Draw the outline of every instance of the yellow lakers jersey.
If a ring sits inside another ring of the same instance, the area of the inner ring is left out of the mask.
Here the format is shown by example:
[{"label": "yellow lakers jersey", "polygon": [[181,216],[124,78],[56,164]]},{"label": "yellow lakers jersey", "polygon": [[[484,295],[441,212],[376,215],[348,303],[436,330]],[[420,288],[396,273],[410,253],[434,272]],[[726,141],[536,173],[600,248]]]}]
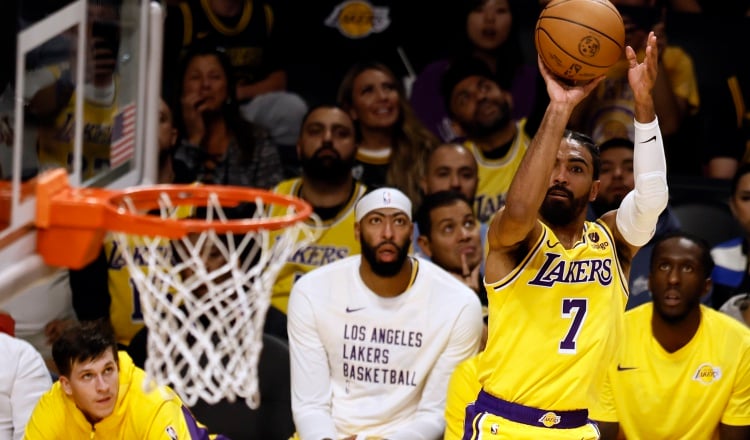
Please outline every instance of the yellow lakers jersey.
[{"label": "yellow lakers jersey", "polygon": [[[289,296],[293,284],[299,277],[316,268],[361,252],[360,242],[354,238],[354,226],[355,222],[354,209],[355,203],[366,191],[366,186],[355,181],[355,187],[351,197],[342,210],[333,218],[322,222],[318,225],[312,220],[308,220],[308,225],[317,231],[317,240],[293,253],[281,270],[274,285],[271,302],[273,306],[286,313]],[[281,182],[273,191],[277,193],[299,197],[302,184],[301,178],[295,178]],[[272,215],[277,215],[282,213],[272,211]]]},{"label": "yellow lakers jersey", "polygon": [[[104,249],[108,267],[108,287],[110,298],[110,320],[118,343],[127,346],[138,331],[144,326],[143,315],[140,298],[141,293],[138,288],[137,284],[132,278],[129,268],[123,255],[123,250],[112,234],[106,234],[104,242]],[[142,267],[144,272],[148,273],[148,253],[150,248],[140,237],[132,236],[128,238],[128,249],[136,263]],[[168,218],[189,218],[192,214],[192,206],[178,206]],[[168,255],[172,252],[170,243],[168,239],[162,239],[155,251]],[[163,267],[166,272],[171,268]]]},{"label": "yellow lakers jersey", "polygon": [[[111,234],[107,234],[104,245],[108,266],[108,287],[111,300],[110,309],[110,320],[114,330],[117,342],[123,345],[129,345],[131,339],[144,325],[139,292],[135,283],[131,278],[129,269],[125,259],[122,254],[122,250]],[[135,251],[131,250],[136,261],[143,258],[136,247]],[[168,252],[169,242],[165,242],[164,252]],[[131,242],[129,246],[133,247],[135,243]]]},{"label": "yellow lakers jersey", "polygon": [[[83,114],[84,123],[83,134],[82,170],[84,179],[91,178],[100,170],[109,168],[112,137],[114,122],[119,110],[117,93],[109,105],[101,105],[84,99]],[[66,105],[49,124],[44,124],[39,127],[38,144],[39,161],[42,168],[61,167],[72,169],[72,162],[74,143],[75,111],[76,96],[74,92]],[[119,88],[115,81],[115,91]]]},{"label": "yellow lakers jersey", "polygon": [[498,159],[491,159],[484,156],[480,148],[470,141],[465,142],[464,146],[473,153],[478,165],[478,175],[479,179],[477,191],[475,197],[475,211],[479,220],[485,223],[499,209],[504,206],[506,193],[530,143],[530,139],[524,130],[526,120],[522,118],[517,124],[517,135],[506,155]]},{"label": "yellow lakers jersey", "polygon": [[750,412],[747,407],[750,400],[750,330],[738,321],[715,310],[701,306],[701,323],[696,333],[687,345],[672,353],[667,352],[654,337],[651,328],[653,304],[649,302],[625,313],[625,344],[616,362],[609,369],[607,381],[600,394],[601,401],[591,409],[590,417],[595,420],[617,422],[628,439],[718,439],[718,423],[740,426],[750,425]]},{"label": "yellow lakers jersey", "polygon": [[622,334],[622,317],[627,299],[627,282],[617,259],[612,233],[604,223],[585,222],[581,241],[566,250],[550,228],[542,223],[542,234],[518,266],[502,280],[486,285],[489,305],[489,337],[485,351],[480,358],[479,379],[485,392],[502,399],[541,409],[570,410],[589,408],[606,373],[606,366],[612,362]]}]

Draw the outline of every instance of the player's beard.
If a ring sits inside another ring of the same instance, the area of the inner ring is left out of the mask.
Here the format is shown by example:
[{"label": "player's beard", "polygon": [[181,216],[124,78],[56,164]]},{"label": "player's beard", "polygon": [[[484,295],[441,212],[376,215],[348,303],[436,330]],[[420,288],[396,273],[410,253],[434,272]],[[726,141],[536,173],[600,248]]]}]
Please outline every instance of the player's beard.
[{"label": "player's beard", "polygon": [[[511,111],[510,104],[505,100],[482,100],[478,104],[472,119],[467,127],[467,132],[470,137],[483,138],[494,134],[508,125],[511,121]],[[490,119],[483,119],[481,113],[482,105],[494,104],[498,109],[496,115]]]},{"label": "player's beard", "polygon": [[654,301],[653,310],[660,316],[662,320],[669,324],[678,324],[686,320],[692,310],[699,306],[700,300],[700,296],[695,296],[695,298],[684,303],[681,310],[675,311],[674,313],[670,313],[662,307],[660,301]]},{"label": "player's beard", "polygon": [[583,197],[575,198],[573,193],[565,187],[556,186],[549,189],[548,192],[552,190],[562,191],[568,194],[568,201],[555,198],[550,198],[549,195],[546,196],[540,209],[540,213],[543,219],[551,226],[564,226],[569,224],[580,215],[581,212],[585,210],[588,202],[588,197]]},{"label": "player's beard", "polygon": [[[301,160],[302,171],[306,177],[315,181],[331,183],[335,184],[340,183],[344,183],[351,174],[352,167],[354,163],[354,157],[353,153],[350,157],[343,158],[330,142],[325,142],[309,157],[302,155]],[[328,152],[332,153],[332,155],[321,156]]]},{"label": "player's beard", "polygon": [[[395,242],[391,241],[383,242],[374,247],[365,241],[364,237],[360,236],[361,251],[362,255],[369,264],[375,274],[382,277],[392,277],[399,273],[407,258],[411,242],[410,238],[405,241],[402,246],[398,246]],[[391,262],[380,262],[377,258],[377,248],[385,244],[389,244],[397,248],[397,258]]]}]

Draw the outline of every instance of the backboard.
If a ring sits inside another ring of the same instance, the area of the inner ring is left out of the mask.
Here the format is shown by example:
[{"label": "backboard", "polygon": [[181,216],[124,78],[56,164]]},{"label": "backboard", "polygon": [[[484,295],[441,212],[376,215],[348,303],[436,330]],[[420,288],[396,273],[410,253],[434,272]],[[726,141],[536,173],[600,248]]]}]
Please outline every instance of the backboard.
[{"label": "backboard", "polygon": [[0,62],[8,67],[7,72],[0,72],[0,225],[0,306],[12,296],[61,269],[46,264],[36,250],[35,219],[36,215],[35,178],[48,169],[66,168],[71,186],[121,188],[156,182],[158,155],[156,141],[160,87],[163,10],[160,4],[146,0],[51,0],[43,2],[12,1],[14,12],[0,19],[0,35],[3,41],[16,41],[6,49],[1,47]]}]

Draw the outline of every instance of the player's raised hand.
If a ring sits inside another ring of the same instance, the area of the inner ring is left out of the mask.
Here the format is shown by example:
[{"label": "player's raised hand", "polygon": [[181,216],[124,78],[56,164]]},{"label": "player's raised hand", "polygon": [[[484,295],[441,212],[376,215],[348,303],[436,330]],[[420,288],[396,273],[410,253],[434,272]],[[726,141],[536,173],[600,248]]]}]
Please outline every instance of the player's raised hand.
[{"label": "player's raised hand", "polygon": [[538,61],[539,69],[546,83],[549,96],[551,102],[565,104],[570,106],[571,110],[587,96],[604,78],[602,75],[587,82],[570,82],[557,76],[550,71],[539,56]]},{"label": "player's raised hand", "polygon": [[629,62],[628,79],[636,101],[644,99],[651,99],[651,91],[653,88],[656,80],[658,69],[659,51],[657,38],[653,30],[648,36],[643,62],[639,63],[634,49],[630,46],[626,46],[626,56]]}]

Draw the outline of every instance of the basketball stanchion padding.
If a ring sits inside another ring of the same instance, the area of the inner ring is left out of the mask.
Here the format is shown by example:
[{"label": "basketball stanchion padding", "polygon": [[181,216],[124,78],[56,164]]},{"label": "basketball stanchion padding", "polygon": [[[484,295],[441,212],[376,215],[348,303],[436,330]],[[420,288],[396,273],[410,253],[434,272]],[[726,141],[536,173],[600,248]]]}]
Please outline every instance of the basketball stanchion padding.
[{"label": "basketball stanchion padding", "polygon": [[252,409],[260,404],[257,379],[257,364],[262,346],[263,327],[273,284],[279,271],[292,254],[316,238],[305,220],[313,213],[310,205],[299,199],[261,190],[227,186],[177,185],[159,185],[118,190],[70,188],[65,171],[44,174],[37,183],[37,220],[38,250],[47,263],[67,267],[82,267],[99,254],[105,233],[113,234],[139,295],[144,321],[149,330],[146,370],[148,385],[170,385],[190,407],[201,398],[209,404],[243,397]]}]

